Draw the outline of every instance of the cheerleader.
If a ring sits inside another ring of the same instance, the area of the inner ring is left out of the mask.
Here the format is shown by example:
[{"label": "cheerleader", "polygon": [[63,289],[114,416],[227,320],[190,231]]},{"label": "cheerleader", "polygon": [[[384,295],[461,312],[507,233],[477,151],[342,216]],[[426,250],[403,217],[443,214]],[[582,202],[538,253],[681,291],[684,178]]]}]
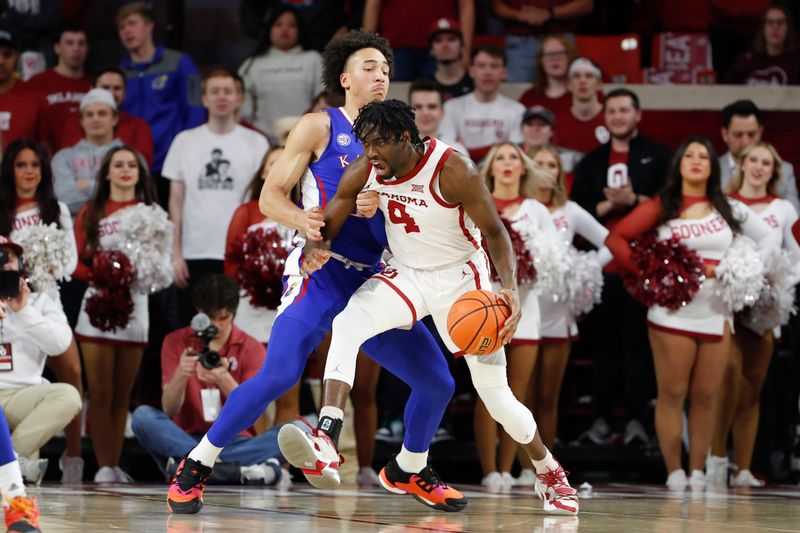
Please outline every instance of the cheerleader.
[{"label": "cheerleader", "polygon": [[[737,323],[731,346],[731,356],[719,400],[717,418],[710,455],[706,463],[709,484],[719,488],[727,487],[728,475],[727,441],[729,432],[733,434],[733,458],[738,471],[732,481],[733,486],[762,487],[764,482],[754,477],[750,469],[758,425],[760,404],[759,400],[775,345],[775,336],[780,330],[759,330],[745,320]],[[781,178],[781,158],[771,144],[759,142],[745,148],[740,155],[741,165],[729,184],[729,196],[747,205],[764,220],[769,228],[791,253],[795,281],[800,268],[800,255],[790,228],[798,219],[798,214],[790,202],[779,197],[776,191]]]},{"label": "cheerleader", "polygon": [[[93,446],[99,469],[93,481],[104,483],[126,483],[132,480],[119,466],[130,397],[148,338],[148,294],[132,291],[133,309],[126,327],[115,331],[104,331],[92,325],[86,310],[87,301],[97,291],[91,284],[91,270],[86,264],[80,263],[75,273],[76,277],[90,284],[82,303],[75,334],[81,346],[89,389],[89,419]],[[80,259],[90,264],[94,254],[100,251],[114,249],[120,230],[117,218],[122,211],[139,203],[156,206],[157,200],[154,182],[141,155],[128,145],[111,148],[103,159],[98,175],[98,185],[92,199],[81,208],[76,218],[75,233]]]},{"label": "cheerleader", "polygon": [[[538,360],[534,369],[533,382],[530,388],[534,395],[529,406],[536,414],[538,425],[545,445],[552,450],[556,436],[558,400],[572,341],[577,337],[576,319],[570,312],[566,301],[555,301],[551,295],[540,294],[538,298],[541,315],[541,341]],[[599,266],[603,266],[611,260],[611,254],[604,244],[608,230],[575,202],[567,200],[565,189],[565,177],[559,154],[553,146],[540,146],[532,149],[528,155],[544,170],[536,198],[547,207],[559,236],[570,247],[576,232],[598,248]],[[532,471],[527,475],[533,482]]]},{"label": "cheerleader", "polygon": [[[536,200],[538,171],[528,156],[512,143],[500,143],[491,149],[481,169],[481,174],[493,196],[498,212],[516,228],[530,227],[534,231],[558,237],[546,207]],[[519,289],[522,317],[513,340],[507,347],[507,357],[509,385],[516,398],[525,399],[529,388],[532,384],[532,374],[536,364],[540,338],[540,316],[538,299],[531,286],[521,285]],[[475,406],[474,427],[478,451],[484,476],[481,484],[495,490],[509,488],[516,483],[510,472],[519,449],[518,445],[506,432],[501,432],[499,451],[495,450],[497,430],[497,424],[491,416],[482,401],[478,399]],[[520,451],[520,464],[530,464],[527,455]]]},{"label": "cheerleader", "polygon": [[[731,244],[735,233],[741,232],[755,240],[764,253],[771,248],[772,242],[769,229],[753,212],[739,202],[727,199],[721,191],[718,159],[710,142],[703,137],[689,137],[675,154],[665,186],[657,196],[642,203],[620,222],[606,240],[606,244],[620,264],[634,275],[641,275],[633,261],[629,241],[655,229],[661,241],[675,236],[687,247],[696,251],[702,259],[706,279],[690,303],[675,310],[653,305],[648,310],[649,337],[653,354],[658,393],[655,414],[656,431],[668,473],[667,486],[673,489],[684,489],[688,484],[694,489],[704,489],[706,484],[703,467],[713,431],[715,405],[729,357],[732,316],[718,293],[715,267]],[[690,479],[681,467],[681,441],[683,408],[687,394],[690,400],[688,426]]]},{"label": "cheerleader", "polygon": [[[71,275],[77,264],[77,252],[74,237],[72,219],[66,205],[55,198],[48,154],[42,145],[32,140],[20,139],[10,143],[5,152],[0,173],[0,235],[8,235],[14,240],[16,233],[26,227],[53,223],[64,232],[71,252],[71,258],[64,271]],[[83,471],[83,461],[81,457],[81,416],[79,413],[65,428],[66,448],[59,461],[63,483],[78,483],[82,481]],[[74,337],[69,348],[61,356],[48,358],[47,364],[55,374],[59,382],[71,384],[83,395],[80,356]],[[34,265],[26,264],[29,273]]]}]

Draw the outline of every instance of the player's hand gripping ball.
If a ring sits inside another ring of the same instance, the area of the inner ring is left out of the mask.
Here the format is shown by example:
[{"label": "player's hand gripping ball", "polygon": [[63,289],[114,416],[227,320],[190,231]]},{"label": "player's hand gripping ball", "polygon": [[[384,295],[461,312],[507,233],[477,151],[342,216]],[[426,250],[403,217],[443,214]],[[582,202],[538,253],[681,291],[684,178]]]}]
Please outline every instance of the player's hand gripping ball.
[{"label": "player's hand gripping ball", "polygon": [[508,304],[498,296],[489,291],[483,290],[473,290],[464,294],[453,303],[448,313],[447,325],[449,334],[453,342],[467,354],[476,355],[490,355],[499,349],[502,345],[502,340],[499,333],[503,327],[505,321],[511,314],[511,310]]}]

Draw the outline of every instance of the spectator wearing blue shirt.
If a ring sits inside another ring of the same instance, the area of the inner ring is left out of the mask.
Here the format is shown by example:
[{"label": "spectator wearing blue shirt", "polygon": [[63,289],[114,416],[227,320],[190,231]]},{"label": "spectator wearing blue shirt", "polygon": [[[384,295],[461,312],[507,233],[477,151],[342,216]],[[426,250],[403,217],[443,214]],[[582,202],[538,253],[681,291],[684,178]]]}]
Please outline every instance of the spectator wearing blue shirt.
[{"label": "spectator wearing blue shirt", "polygon": [[174,138],[179,132],[202,124],[205,120],[206,113],[200,102],[200,78],[198,70],[191,58],[180,52],[156,45],[153,40],[154,16],[152,8],[144,2],[134,2],[124,5],[118,12],[116,21],[120,39],[129,54],[120,65],[127,77],[126,93],[123,108],[128,112],[145,120],[151,128],[154,146],[152,173],[160,174],[166,154]]}]

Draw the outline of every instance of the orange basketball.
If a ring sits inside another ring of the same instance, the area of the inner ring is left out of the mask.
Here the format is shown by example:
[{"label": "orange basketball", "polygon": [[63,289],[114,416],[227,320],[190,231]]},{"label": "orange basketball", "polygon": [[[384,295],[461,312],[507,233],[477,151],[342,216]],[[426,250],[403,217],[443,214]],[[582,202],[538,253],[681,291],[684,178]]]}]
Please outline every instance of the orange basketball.
[{"label": "orange basketball", "polygon": [[466,354],[479,355],[489,355],[495,352],[501,345],[499,334],[507,318],[511,313],[510,307],[496,295],[489,291],[483,290],[473,290],[464,294],[452,304],[448,314],[447,326],[449,335],[454,343]]}]

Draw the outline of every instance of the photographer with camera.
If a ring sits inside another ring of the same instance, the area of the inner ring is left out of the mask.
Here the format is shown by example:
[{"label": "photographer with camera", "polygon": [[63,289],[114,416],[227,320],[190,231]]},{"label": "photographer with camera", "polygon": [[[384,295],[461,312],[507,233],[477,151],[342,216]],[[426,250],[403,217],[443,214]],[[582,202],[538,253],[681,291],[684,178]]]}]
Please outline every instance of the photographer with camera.
[{"label": "photographer with camera", "polygon": [[39,449],[81,410],[81,400],[78,391],[71,385],[64,383],[49,383],[41,376],[47,357],[64,353],[71,343],[72,333],[60,304],[44,293],[31,292],[24,278],[22,248],[6,237],[0,236],[0,402],[12,431],[13,447],[19,455],[20,468],[26,481],[37,483],[42,480],[48,461],[37,459]]},{"label": "photographer with camera", "polygon": [[[165,474],[170,474],[167,464],[170,459],[180,459],[197,444],[216,418],[229,394],[242,382],[255,376],[264,361],[265,347],[234,325],[234,317],[239,301],[239,286],[222,274],[207,274],[192,288],[192,301],[199,314],[192,319],[192,325],[172,332],[164,339],[161,356],[162,370],[162,411],[151,406],[140,406],[133,414],[133,432],[144,448],[148,451]],[[252,427],[241,433],[225,450],[220,459],[230,467],[219,469],[230,482],[275,484],[281,480],[280,463],[284,461],[277,446],[277,426],[258,436]]]}]

